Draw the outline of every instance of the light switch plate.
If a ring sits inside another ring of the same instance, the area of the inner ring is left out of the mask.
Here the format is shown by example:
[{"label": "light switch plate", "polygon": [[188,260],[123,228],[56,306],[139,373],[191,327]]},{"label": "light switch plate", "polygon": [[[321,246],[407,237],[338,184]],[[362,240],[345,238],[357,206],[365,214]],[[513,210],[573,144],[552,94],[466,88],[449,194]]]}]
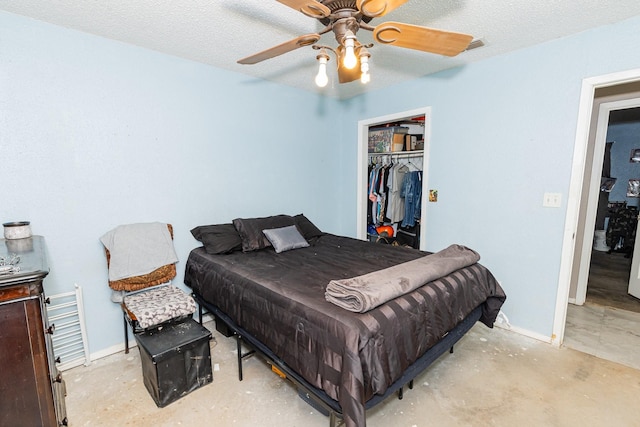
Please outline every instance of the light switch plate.
[{"label": "light switch plate", "polygon": [[544,193],[543,206],[544,207],[550,207],[559,208],[561,205],[561,193]]}]

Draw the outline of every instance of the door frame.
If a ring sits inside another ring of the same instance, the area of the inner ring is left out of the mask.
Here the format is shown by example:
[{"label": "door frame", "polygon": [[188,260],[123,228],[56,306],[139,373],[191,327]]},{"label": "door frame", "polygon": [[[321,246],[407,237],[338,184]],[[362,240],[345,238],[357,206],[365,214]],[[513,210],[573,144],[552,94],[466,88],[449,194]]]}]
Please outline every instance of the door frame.
[{"label": "door frame", "polygon": [[423,107],[415,109],[358,121],[358,142],[357,179],[357,193],[356,210],[357,218],[356,222],[357,232],[356,237],[365,241],[367,238],[367,213],[368,161],[368,132],[369,128],[374,126],[418,116],[425,115],[424,128],[424,146],[422,168],[423,172],[421,210],[420,249],[425,250],[426,246],[426,223],[428,184],[428,171],[431,130],[430,124],[431,120],[431,107]]},{"label": "door frame", "polygon": [[[627,290],[628,294],[636,298],[640,298],[640,240],[636,239],[634,243],[634,247],[632,255],[631,269],[628,284]],[[637,236],[638,225],[636,225],[636,234]],[[633,280],[633,286],[631,285]]]},{"label": "door frame", "polygon": [[584,237],[582,247],[579,263],[579,271],[576,290],[575,301],[575,305],[583,305],[586,299],[588,281],[596,218],[597,205],[600,191],[600,178],[602,174],[604,153],[606,144],[608,127],[609,115],[611,111],[630,108],[640,107],[640,98],[628,99],[603,103],[599,106],[594,145],[593,164],[585,215],[586,216]]},{"label": "door frame", "polygon": [[583,79],[582,83],[572,164],[563,238],[560,267],[551,343],[556,346],[561,346],[564,336],[567,310],[574,257],[576,250],[576,234],[578,230],[578,221],[581,214],[581,195],[584,182],[584,175],[587,164],[587,149],[589,141],[589,133],[594,102],[595,89],[640,81],[640,68],[621,72]]}]

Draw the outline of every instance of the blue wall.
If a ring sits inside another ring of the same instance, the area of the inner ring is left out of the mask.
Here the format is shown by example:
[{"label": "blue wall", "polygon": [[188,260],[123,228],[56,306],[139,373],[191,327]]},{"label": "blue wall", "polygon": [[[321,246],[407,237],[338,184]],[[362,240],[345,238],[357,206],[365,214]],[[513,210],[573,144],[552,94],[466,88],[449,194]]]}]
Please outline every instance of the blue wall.
[{"label": "blue wall", "polygon": [[[103,351],[122,342],[120,312],[109,300],[104,252],[97,238],[118,224],[148,221],[172,222],[176,230],[176,247],[179,258],[177,283],[181,283],[187,254],[197,243],[188,232],[195,225],[226,222],[236,217],[304,212],[324,230],[355,236],[356,203],[357,121],[426,106],[432,106],[430,187],[439,190],[438,203],[428,205],[427,222],[427,249],[438,250],[456,241],[476,249],[507,291],[505,310],[513,325],[548,337],[552,329],[580,89],[583,78],[640,67],[640,52],[635,45],[640,33],[640,17],[433,75],[340,102],[136,47],[0,12],[0,147],[3,162],[0,175],[5,195],[0,206],[0,221],[31,220],[34,233],[44,235],[48,241],[51,273],[46,285],[48,294],[69,291],[75,282],[84,287],[91,352]],[[562,208],[542,208],[543,192],[563,193]]]},{"label": "blue wall", "polygon": [[339,156],[339,130],[332,125],[340,114],[333,100],[151,51],[0,12],[0,181],[3,196],[0,205],[0,222],[30,220],[34,234],[46,235],[51,272],[45,284],[49,295],[72,290],[75,282],[83,287],[91,352],[107,349],[123,341],[119,307],[110,302],[105,255],[98,237],[119,224],[154,221],[172,222],[175,230],[175,245],[179,258],[177,284],[181,284],[188,252],[198,245],[188,231],[196,225],[229,222],[234,218],[303,212],[324,230],[343,234],[339,213],[343,208],[341,176],[334,174]]}]

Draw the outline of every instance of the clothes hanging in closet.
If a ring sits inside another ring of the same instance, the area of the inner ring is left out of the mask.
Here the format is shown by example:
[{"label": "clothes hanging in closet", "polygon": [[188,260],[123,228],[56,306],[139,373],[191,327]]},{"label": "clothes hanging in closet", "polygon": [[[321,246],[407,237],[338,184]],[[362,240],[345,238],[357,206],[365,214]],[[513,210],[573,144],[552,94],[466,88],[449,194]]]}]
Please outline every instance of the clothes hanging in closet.
[{"label": "clothes hanging in closet", "polygon": [[412,227],[420,220],[421,214],[422,181],[423,173],[422,171],[412,171],[404,175],[400,195],[404,200],[405,211],[401,226],[404,227]]},{"label": "clothes hanging in closet", "polygon": [[[422,171],[411,171],[407,163],[396,162],[398,163],[379,164],[373,163],[369,165],[368,174],[368,197],[367,224],[374,229],[379,225],[398,223],[405,227],[413,227],[420,218],[421,212]],[[371,230],[371,234],[375,234],[375,230]]]},{"label": "clothes hanging in closet", "polygon": [[385,221],[385,215],[388,197],[388,189],[387,185],[389,174],[389,167],[392,165],[386,165],[382,164],[378,165],[374,165],[369,166],[368,203],[368,224],[378,225]]},{"label": "clothes hanging in closet", "polygon": [[401,194],[402,185],[405,174],[409,172],[409,168],[405,165],[399,163],[392,166],[389,174],[388,189],[388,193],[389,195],[388,200],[387,215],[390,223],[396,223],[401,221],[404,219],[405,209],[405,204]]}]

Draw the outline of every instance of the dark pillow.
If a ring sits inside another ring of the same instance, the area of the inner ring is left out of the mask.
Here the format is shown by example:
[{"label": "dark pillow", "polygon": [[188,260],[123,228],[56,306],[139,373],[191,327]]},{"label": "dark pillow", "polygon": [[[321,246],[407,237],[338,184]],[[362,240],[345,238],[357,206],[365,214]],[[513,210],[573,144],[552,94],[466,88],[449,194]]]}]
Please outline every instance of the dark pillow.
[{"label": "dark pillow", "polygon": [[242,250],[242,242],[240,236],[232,223],[224,224],[201,226],[196,227],[190,231],[194,237],[203,244],[206,252],[210,254],[222,254]]},{"label": "dark pillow", "polygon": [[239,235],[242,242],[242,250],[245,252],[262,249],[272,245],[262,231],[267,229],[280,228],[296,224],[292,216],[286,215],[277,215],[275,216],[256,218],[238,218],[233,220],[233,224]]},{"label": "dark pillow", "polygon": [[211,232],[216,231],[228,225],[233,225],[231,224],[217,224],[215,225],[204,225],[195,227],[190,231],[193,236],[196,240],[201,241],[202,235],[203,234],[207,232]]},{"label": "dark pillow", "polygon": [[265,229],[263,232],[274,248],[276,253],[280,253],[286,251],[300,248],[309,247],[309,244],[300,233],[295,224],[290,226],[274,229]]},{"label": "dark pillow", "polygon": [[296,225],[304,238],[308,240],[314,237],[318,237],[325,234],[317,228],[313,223],[302,214],[299,214],[293,217]]}]

